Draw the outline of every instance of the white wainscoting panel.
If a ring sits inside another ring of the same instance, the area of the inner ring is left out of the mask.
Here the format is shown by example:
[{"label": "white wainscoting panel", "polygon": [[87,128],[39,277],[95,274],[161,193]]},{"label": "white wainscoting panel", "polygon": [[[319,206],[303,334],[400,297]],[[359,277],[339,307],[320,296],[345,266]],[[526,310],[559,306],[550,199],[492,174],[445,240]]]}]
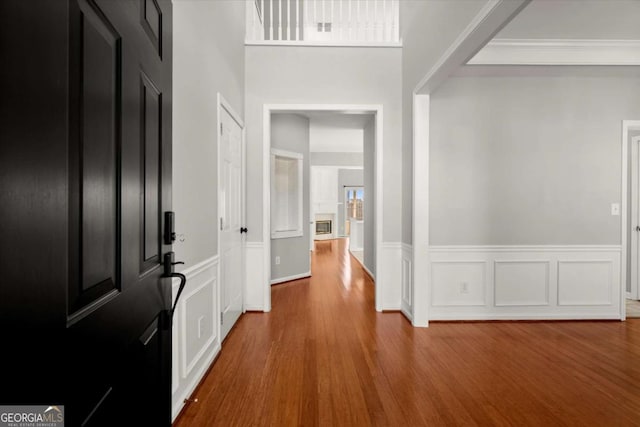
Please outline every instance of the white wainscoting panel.
[{"label": "white wainscoting panel", "polygon": [[262,242],[245,242],[246,254],[245,255],[246,265],[246,284],[244,306],[245,310],[252,311],[263,311],[265,306],[264,298],[265,288],[269,282],[264,273],[264,246]]},{"label": "white wainscoting panel", "polygon": [[185,345],[182,346],[181,365],[183,378],[187,378],[192,372],[194,367],[202,358],[209,347],[217,337],[217,325],[213,316],[216,310],[217,303],[217,299],[213,292],[217,285],[217,280],[213,278],[201,284],[183,297],[181,315],[181,327],[183,340]]},{"label": "white wainscoting panel", "polygon": [[[215,256],[183,271],[187,279],[187,283],[177,307],[174,316],[172,335],[173,339],[172,358],[172,416],[174,420],[184,405],[184,400],[190,396],[220,350],[219,329],[219,305],[217,299],[218,292],[219,258]],[[179,281],[174,279],[173,286],[173,297],[176,297]]]},{"label": "white wainscoting panel", "polygon": [[484,306],[486,301],[486,263],[483,261],[461,261],[453,260],[451,261],[442,261],[432,262],[431,276],[432,290],[432,294],[431,301],[433,306]]},{"label": "white wainscoting panel", "polygon": [[376,257],[383,265],[376,266],[376,286],[382,286],[382,310],[401,310],[402,280],[402,244],[399,242],[382,242],[382,256]]},{"label": "white wainscoting panel", "polygon": [[613,262],[610,260],[561,260],[558,264],[558,305],[611,305],[612,297]]},{"label": "white wainscoting panel", "polygon": [[549,246],[429,246],[431,275],[430,279],[431,297],[429,320],[570,319],[621,319],[621,245],[555,245]]},{"label": "white wainscoting panel", "polygon": [[413,318],[413,305],[412,300],[413,282],[413,267],[412,263],[413,255],[413,246],[402,242],[402,261],[401,270],[402,288],[401,311],[411,322]]},{"label": "white wainscoting panel", "polygon": [[549,266],[550,262],[546,260],[496,260],[494,263],[494,297],[496,306],[523,306],[548,305],[549,301]]}]

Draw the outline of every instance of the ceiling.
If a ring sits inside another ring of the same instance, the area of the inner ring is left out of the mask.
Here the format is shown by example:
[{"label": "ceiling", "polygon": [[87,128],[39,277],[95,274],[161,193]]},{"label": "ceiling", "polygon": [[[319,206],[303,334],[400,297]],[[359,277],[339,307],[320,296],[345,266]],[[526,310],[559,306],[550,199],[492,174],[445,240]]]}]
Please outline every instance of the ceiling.
[{"label": "ceiling", "polygon": [[640,1],[636,0],[533,0],[519,14],[496,35],[493,39],[572,39],[615,40],[640,40]]},{"label": "ceiling", "polygon": [[373,113],[346,113],[330,112],[313,111],[309,112],[300,112],[298,113],[310,119],[315,125],[343,129],[363,129],[366,125],[373,117]]}]

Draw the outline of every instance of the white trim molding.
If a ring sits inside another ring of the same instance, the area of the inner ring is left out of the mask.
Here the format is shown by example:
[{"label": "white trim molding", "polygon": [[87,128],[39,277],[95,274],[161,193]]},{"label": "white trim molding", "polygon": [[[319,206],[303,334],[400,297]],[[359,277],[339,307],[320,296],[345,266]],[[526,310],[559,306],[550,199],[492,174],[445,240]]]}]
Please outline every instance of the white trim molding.
[{"label": "white trim molding", "polygon": [[640,40],[584,40],[562,39],[493,39],[466,64],[473,65],[640,65]]},{"label": "white trim molding", "polygon": [[621,279],[622,246],[618,245],[515,245],[511,246],[433,246],[429,247],[430,263],[430,320],[502,320],[551,319],[621,319],[622,290]]},{"label": "white trim molding", "polygon": [[279,284],[291,281],[308,278],[312,276],[310,271],[303,273],[289,276],[270,280],[270,284],[273,285]]},{"label": "white trim molding", "polygon": [[403,242],[401,246],[402,253],[401,262],[401,311],[409,321],[413,321],[413,249],[412,245]]},{"label": "white trim molding", "polygon": [[263,290],[263,284],[269,282],[269,277],[264,270],[264,247],[263,242],[245,242],[245,261],[246,259],[245,278],[244,307],[245,311],[265,311],[264,306],[264,298],[265,294]]},{"label": "white trim molding", "polygon": [[429,260],[429,170],[430,163],[429,156],[430,94],[413,94],[413,155],[412,234],[412,288],[412,324],[416,327],[428,327],[430,299],[429,286],[430,267]]},{"label": "white trim molding", "polygon": [[628,141],[630,132],[640,129],[640,120],[622,120],[621,150],[622,152],[621,163],[622,172],[621,177],[621,214],[620,218],[621,222],[621,241],[622,249],[620,270],[621,280],[621,296],[620,294],[621,316],[622,321],[626,319],[626,300],[627,266],[627,255],[630,250],[628,240],[629,227],[628,216],[628,203],[629,175],[630,173],[628,165],[629,153],[629,146]]},{"label": "white trim molding", "polygon": [[[220,335],[218,293],[219,284],[218,280],[219,256],[216,255],[182,271],[187,280],[183,296],[177,304],[172,333],[172,419],[174,420],[183,408],[184,402],[193,392],[198,384],[221,349]],[[179,284],[178,280],[174,279],[172,286],[174,301],[176,296]],[[198,301],[198,304],[191,304],[192,301]],[[206,300],[206,304],[201,303]]]}]

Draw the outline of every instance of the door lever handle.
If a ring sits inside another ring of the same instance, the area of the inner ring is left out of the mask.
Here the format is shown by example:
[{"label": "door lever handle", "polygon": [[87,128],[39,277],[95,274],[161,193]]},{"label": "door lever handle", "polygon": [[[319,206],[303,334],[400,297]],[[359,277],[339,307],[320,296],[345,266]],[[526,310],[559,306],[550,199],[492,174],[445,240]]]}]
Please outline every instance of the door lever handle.
[{"label": "door lever handle", "polygon": [[174,266],[180,264],[184,265],[185,263],[181,261],[174,262],[174,252],[169,252],[164,255],[164,272],[163,277],[172,278],[180,278],[180,283],[176,297],[173,305],[171,309],[171,317],[172,319],[176,307],[182,293],[186,285],[187,280],[185,275],[174,271]]},{"label": "door lever handle", "polygon": [[171,317],[172,319],[178,302],[186,284],[187,279],[185,275],[181,273],[178,273],[174,272],[169,277],[173,278],[175,277],[180,279],[180,283],[176,297],[176,298],[172,307],[171,312]]},{"label": "door lever handle", "polygon": [[248,231],[249,230],[245,227],[241,227],[240,229],[240,233],[247,233]]}]

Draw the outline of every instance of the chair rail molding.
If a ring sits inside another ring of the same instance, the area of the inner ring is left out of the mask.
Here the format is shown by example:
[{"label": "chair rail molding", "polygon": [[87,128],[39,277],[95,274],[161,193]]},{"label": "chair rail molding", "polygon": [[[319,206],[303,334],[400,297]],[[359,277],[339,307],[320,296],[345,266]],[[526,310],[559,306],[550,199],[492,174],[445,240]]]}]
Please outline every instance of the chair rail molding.
[{"label": "chair rail molding", "polygon": [[623,40],[549,39],[495,39],[491,41],[472,58],[466,63],[470,65],[605,65],[640,65],[640,40]]}]

